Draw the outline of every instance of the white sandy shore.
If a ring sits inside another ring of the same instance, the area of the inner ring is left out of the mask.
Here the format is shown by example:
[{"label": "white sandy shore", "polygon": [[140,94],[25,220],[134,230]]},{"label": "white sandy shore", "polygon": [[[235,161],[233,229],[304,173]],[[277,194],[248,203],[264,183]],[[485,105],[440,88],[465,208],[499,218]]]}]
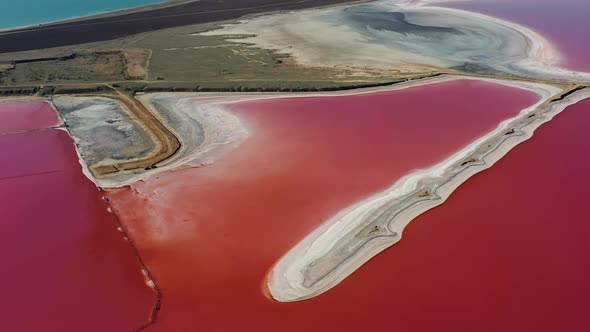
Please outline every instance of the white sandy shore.
[{"label": "white sandy shore", "polygon": [[[537,84],[487,80],[537,92],[543,99],[535,105],[524,110],[518,116],[503,122],[497,129],[474,142],[446,160],[428,169],[415,172],[404,177],[387,190],[364,200],[341,211],[309,235],[279,260],[268,276],[268,287],[273,297],[278,301],[287,302],[303,300],[316,296],[332,288],[370,259],[382,251],[398,242],[404,229],[415,217],[436,206],[442,204],[455,189],[473,175],[490,167],[517,145],[531,137],[534,130],[570,105],[590,96],[590,91],[582,90],[548,107],[546,102],[562,90],[551,86]],[[398,203],[398,214],[382,223],[387,229],[381,230],[383,236],[374,237],[363,243],[359,250],[344,258],[336,246],[344,239],[343,246],[349,243],[351,248],[358,239],[347,238],[352,232],[356,232],[384,207],[390,209]],[[459,163],[482,151],[489,142],[502,138],[506,131],[520,121],[534,121],[520,128],[522,134],[510,136],[504,140],[491,152],[482,154],[480,162],[466,167],[458,168]],[[429,195],[429,199],[409,201],[400,198],[419,192],[424,188],[435,189]],[[436,181],[443,184],[439,187],[428,186]],[[527,120],[532,113],[536,116],[533,120]],[[542,118],[538,112],[543,112]]]},{"label": "white sandy shore", "polygon": [[[218,157],[240,145],[250,135],[244,123],[235,115],[223,109],[222,103],[214,101],[202,102],[197,98],[189,96],[179,97],[169,93],[142,94],[138,99],[168,128],[177,136],[181,144],[181,148],[173,157],[158,164],[158,169],[171,169],[181,165],[196,166],[213,163]],[[155,102],[163,103],[164,108],[155,107]]]},{"label": "white sandy shore", "polygon": [[[226,35],[229,42],[246,43],[253,47],[271,50],[290,55],[298,65],[310,67],[325,67],[394,70],[402,73],[433,70],[437,68],[451,68],[467,64],[476,64],[502,72],[525,76],[570,80],[575,73],[580,81],[590,81],[590,75],[577,73],[559,68],[560,55],[556,48],[537,32],[521,25],[490,16],[467,11],[433,6],[437,1],[388,0],[371,3],[372,9],[385,12],[401,10],[410,15],[405,18],[416,26],[454,28],[472,37],[454,40],[456,44],[449,45],[437,43],[426,36],[375,30],[365,31],[340,17],[347,8],[355,8],[367,5],[346,5],[335,7],[265,15],[243,20],[236,24],[225,25],[220,29],[205,32],[201,35]],[[480,39],[486,39],[484,44]]]}]

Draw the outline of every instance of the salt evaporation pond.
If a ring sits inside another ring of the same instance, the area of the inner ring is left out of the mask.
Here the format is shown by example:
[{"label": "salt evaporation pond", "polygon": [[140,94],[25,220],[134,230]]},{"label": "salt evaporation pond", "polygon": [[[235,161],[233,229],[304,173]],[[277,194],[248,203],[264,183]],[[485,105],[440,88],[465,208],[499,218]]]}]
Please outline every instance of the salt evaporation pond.
[{"label": "salt evaporation pond", "polygon": [[0,104],[0,127],[0,133],[23,131],[36,129],[47,128],[57,125],[59,121],[57,114],[47,102],[41,101],[36,102],[6,103]]},{"label": "salt evaporation pond", "polygon": [[[151,328],[155,331],[191,331],[197,328],[208,331],[322,331],[335,330],[350,331],[399,326],[399,319],[391,314],[404,309],[407,319],[423,319],[431,313],[421,310],[422,306],[435,305],[437,301],[461,301],[473,289],[451,294],[452,298],[433,299],[419,292],[415,294],[403,290],[427,285],[422,282],[413,282],[410,275],[400,274],[400,268],[391,257],[398,259],[397,248],[391,251],[386,266],[373,267],[372,261],[328,293],[308,301],[287,304],[274,302],[263,295],[264,279],[269,269],[283,254],[321,223],[344,207],[386,187],[410,171],[436,163],[493,129],[504,119],[514,116],[521,110],[537,101],[538,97],[531,92],[490,83],[461,80],[402,90],[350,96],[311,98],[288,98],[245,102],[233,105],[230,110],[246,121],[253,135],[236,150],[227,154],[210,166],[180,169],[159,174],[147,182],[139,182],[128,188],[110,190],[109,195],[115,209],[165,295],[160,313],[160,322]],[[451,240],[441,238],[420,244],[434,251]],[[403,253],[417,266],[424,265],[419,254]],[[426,274],[426,282],[436,282],[437,274]],[[391,282],[397,278],[408,278],[403,282]]]},{"label": "salt evaporation pond", "polygon": [[140,265],[134,251],[117,230],[116,216],[108,212],[100,191],[82,173],[72,140],[64,130],[42,128],[57,125],[56,113],[44,102],[13,104],[0,104],[0,149],[2,156],[0,172],[0,250],[3,254],[0,282],[3,286],[0,310],[3,314],[2,329],[8,331],[131,331],[147,323],[154,300],[154,292],[144,283]]},{"label": "salt evaporation pond", "polygon": [[557,49],[563,57],[562,65],[569,69],[590,72],[590,44],[587,36],[590,29],[590,3],[584,0],[564,0],[560,1],[550,0],[474,0],[470,1],[464,1],[437,3],[435,5],[481,13],[500,18],[526,26],[535,30],[548,39]]}]

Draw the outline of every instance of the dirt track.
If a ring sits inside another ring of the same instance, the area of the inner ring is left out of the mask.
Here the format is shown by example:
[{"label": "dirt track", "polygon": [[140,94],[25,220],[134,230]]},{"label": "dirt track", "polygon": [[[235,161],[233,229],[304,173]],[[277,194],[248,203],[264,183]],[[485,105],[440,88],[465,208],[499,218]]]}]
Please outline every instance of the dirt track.
[{"label": "dirt track", "polygon": [[156,147],[152,153],[146,157],[108,165],[97,166],[92,168],[93,173],[97,176],[109,174],[121,171],[152,168],[156,164],[173,156],[180,147],[180,143],[177,137],[169,130],[148,110],[144,106],[144,105],[134,98],[121,93],[101,97],[113,98],[122,104],[130,113],[137,118],[155,142]]},{"label": "dirt track", "polygon": [[198,1],[150,10],[126,13],[105,17],[90,18],[68,23],[52,24],[5,32],[0,32],[0,53],[12,52],[54,47],[115,39],[143,32],[179,26],[233,19],[249,14],[281,10],[297,9],[351,2],[353,0],[297,0],[293,1],[283,0],[226,0],[224,1]]}]

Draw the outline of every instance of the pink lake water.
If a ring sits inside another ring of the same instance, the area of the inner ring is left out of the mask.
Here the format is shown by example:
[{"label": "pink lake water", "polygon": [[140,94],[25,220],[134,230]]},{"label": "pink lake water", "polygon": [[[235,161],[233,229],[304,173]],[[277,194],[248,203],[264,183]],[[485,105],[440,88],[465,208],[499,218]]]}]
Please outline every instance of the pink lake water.
[{"label": "pink lake water", "polygon": [[[532,139],[514,149],[493,167],[467,181],[443,205],[417,218],[406,230],[403,241],[373,259],[330,292],[309,301],[284,305],[270,301],[261,293],[261,283],[272,264],[288,249],[340,208],[383,188],[413,169],[435,163],[537,100],[530,93],[485,83],[463,81],[400,92],[320,100],[311,98],[261,101],[236,105],[232,110],[255,128],[253,137],[212,166],[168,172],[151,182],[109,192],[116,209],[165,293],[159,322],[146,331],[357,331],[361,330],[419,332],[440,330],[493,332],[497,331],[590,332],[586,317],[590,302],[590,234],[586,192],[590,162],[590,100],[579,103],[540,128]],[[1,331],[130,331],[146,322],[155,296],[145,285],[134,253],[116,230],[117,221],[94,186],[82,175],[72,143],[65,131],[51,130],[17,133],[55,126],[59,121],[44,102],[0,107],[0,251],[5,253],[0,281],[4,287]],[[444,5],[503,18],[535,29],[558,47],[567,68],[590,71],[590,44],[585,39],[590,27],[590,6],[586,0],[475,0]]]},{"label": "pink lake water", "polygon": [[[413,169],[431,166],[496,127],[498,123],[537,101],[538,97],[530,92],[489,83],[465,80],[436,84],[404,90],[340,97],[272,99],[235,104],[230,108],[252,128],[252,136],[239,147],[209,166],[164,172],[145,182],[139,182],[128,188],[109,190],[108,194],[114,207],[163,293],[160,321],[149,329],[156,331],[332,331],[387,330],[399,322],[391,316],[404,308],[414,295],[403,291],[404,283],[385,287],[400,269],[393,261],[386,271],[366,265],[365,279],[351,278],[324,295],[310,301],[288,304],[274,302],[263,295],[262,285],[269,269],[288,250],[312,230],[341,209],[375,192],[382,190]],[[413,319],[430,313],[412,309],[402,314]],[[452,298],[456,301],[471,294],[458,293]],[[431,331],[441,325],[429,324],[430,328],[415,331]],[[435,250],[439,242],[434,241],[426,247]],[[416,297],[417,301],[433,301],[427,297]]]},{"label": "pink lake water", "polygon": [[0,103],[0,133],[47,128],[57,125],[59,123],[59,119],[56,113],[47,102],[41,101],[36,102],[6,103]]},{"label": "pink lake water", "polygon": [[[392,329],[403,331],[432,331],[432,326],[451,327],[453,331],[560,331],[579,332],[590,331],[587,310],[590,306],[590,231],[587,188],[590,181],[590,100],[586,100],[567,109],[553,120],[539,128],[531,139],[518,146],[491,168],[470,178],[442,205],[416,218],[406,229],[403,240],[385,252],[350,278],[352,283],[372,283],[374,292],[391,292],[390,303]],[[386,274],[391,278],[374,278]]]},{"label": "pink lake water", "polygon": [[0,133],[0,250],[2,257],[0,316],[0,331],[131,331],[147,323],[154,301],[154,293],[144,282],[139,262],[135,252],[117,229],[118,223],[115,216],[107,211],[107,205],[102,199],[102,193],[83,175],[72,140],[65,131],[56,129],[42,129],[57,124],[55,112],[45,103],[21,103],[17,104],[0,104],[0,125],[12,133]]},{"label": "pink lake water", "polygon": [[590,30],[590,2],[586,0],[473,0],[467,1],[440,3],[436,5],[482,13],[520,24],[533,29],[545,37],[555,46],[563,57],[562,65],[569,69],[581,71],[590,72],[590,46],[588,34]]}]

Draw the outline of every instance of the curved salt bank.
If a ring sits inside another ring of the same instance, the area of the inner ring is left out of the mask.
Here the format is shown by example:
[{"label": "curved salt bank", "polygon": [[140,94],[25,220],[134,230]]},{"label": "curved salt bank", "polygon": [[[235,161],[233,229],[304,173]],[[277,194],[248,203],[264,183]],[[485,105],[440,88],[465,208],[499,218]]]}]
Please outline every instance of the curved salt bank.
[{"label": "curved salt bank", "polygon": [[[545,38],[529,28],[498,18],[462,10],[430,6],[438,1],[414,1],[390,0],[294,12],[281,13],[261,16],[243,20],[236,24],[225,25],[221,29],[208,31],[200,34],[227,36],[228,41],[246,43],[254,47],[271,50],[290,55],[300,65],[312,67],[337,67],[362,70],[367,68],[405,72],[439,72],[446,69],[481,74],[503,75],[508,74],[526,77],[572,80],[573,72],[556,67],[561,58],[558,52]],[[582,81],[590,81],[590,75],[579,73],[576,78]]]},{"label": "curved salt bank", "polygon": [[198,166],[211,163],[218,157],[242,143],[249,134],[238,117],[226,111],[215,101],[200,101],[197,94],[153,93],[137,97],[159,121],[179,139],[181,147],[170,157],[156,164],[156,168],[128,171],[97,177],[90,171],[91,167],[104,163],[131,160],[143,157],[154,149],[155,144],[146,131],[135,117],[125,113],[117,102],[104,97],[56,97],[53,101],[69,124],[69,132],[77,144],[77,149],[84,172],[91,181],[103,188],[111,188],[122,187],[181,166]]},{"label": "curved salt bank", "polygon": [[158,164],[158,168],[170,169],[182,165],[197,166],[212,163],[218,157],[241,144],[248,137],[248,132],[245,126],[239,118],[224,109],[222,101],[211,99],[195,94],[155,93],[138,96],[139,100],[163,123],[181,140],[181,147],[173,157]]},{"label": "curved salt bank", "polygon": [[279,260],[268,276],[267,285],[272,297],[281,302],[289,302],[307,299],[318,295],[332,288],[377,254],[401,240],[403,230],[414,218],[428,210],[443,203],[455,189],[473,175],[490,167],[515,146],[531,137],[534,130],[570,105],[590,96],[590,91],[586,90],[577,91],[561,99],[554,99],[566,91],[556,87],[538,84],[495,81],[495,82],[530,90],[539,94],[543,98],[538,103],[524,110],[517,116],[501,123],[496,129],[437,165],[405,176],[388,189],[342,210],[309,235]]},{"label": "curved salt bank", "polygon": [[135,174],[130,174],[123,178],[117,179],[103,179],[97,180],[99,185],[104,188],[113,188],[126,186],[138,181],[142,181],[161,173],[183,166],[196,167],[212,163],[219,157],[240,145],[248,136],[248,132],[245,126],[239,118],[224,109],[222,103],[215,101],[200,101],[197,94],[157,93],[140,95],[138,98],[155,117],[169,130],[177,137],[181,144],[179,150],[169,158],[158,163],[155,168]]}]

